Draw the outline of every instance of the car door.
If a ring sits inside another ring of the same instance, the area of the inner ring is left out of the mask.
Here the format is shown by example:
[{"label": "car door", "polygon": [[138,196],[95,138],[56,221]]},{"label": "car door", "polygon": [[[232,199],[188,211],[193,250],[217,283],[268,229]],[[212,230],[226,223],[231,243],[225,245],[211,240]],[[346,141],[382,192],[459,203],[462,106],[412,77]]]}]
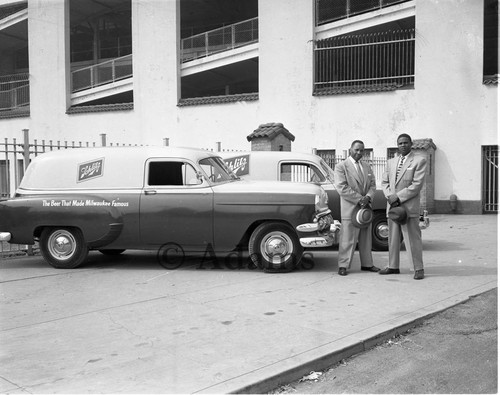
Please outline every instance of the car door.
[{"label": "car door", "polygon": [[205,251],[208,246],[213,244],[213,190],[203,178],[198,175],[195,165],[186,160],[174,158],[154,158],[146,162],[144,187],[141,195],[140,212],[140,227],[142,244],[160,246],[166,243],[177,243],[186,251]]}]

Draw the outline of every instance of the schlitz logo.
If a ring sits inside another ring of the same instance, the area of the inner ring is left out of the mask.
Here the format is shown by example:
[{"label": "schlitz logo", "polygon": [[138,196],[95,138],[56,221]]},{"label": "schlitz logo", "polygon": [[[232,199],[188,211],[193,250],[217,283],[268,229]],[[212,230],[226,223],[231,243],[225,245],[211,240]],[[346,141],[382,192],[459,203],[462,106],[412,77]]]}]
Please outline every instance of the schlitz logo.
[{"label": "schlitz logo", "polygon": [[104,158],[99,159],[84,163],[78,165],[78,182],[80,182],[99,177],[103,175],[103,170]]},{"label": "schlitz logo", "polygon": [[242,155],[235,157],[226,159],[225,162],[228,167],[238,176],[249,174],[249,155]]}]

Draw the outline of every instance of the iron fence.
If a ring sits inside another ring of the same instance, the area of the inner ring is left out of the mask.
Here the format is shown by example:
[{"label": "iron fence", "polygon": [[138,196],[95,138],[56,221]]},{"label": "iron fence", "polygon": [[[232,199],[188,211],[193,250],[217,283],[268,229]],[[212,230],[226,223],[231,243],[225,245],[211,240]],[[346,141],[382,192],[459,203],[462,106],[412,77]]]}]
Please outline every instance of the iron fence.
[{"label": "iron fence", "polygon": [[382,178],[383,174],[386,170],[387,163],[387,159],[382,157],[372,157],[374,158],[366,159],[362,159],[371,166],[373,173],[374,174],[377,186],[380,187],[381,185]]},{"label": "iron fence", "polygon": [[411,0],[316,0],[316,25],[320,25],[342,19],[383,8],[399,3],[410,1]]},{"label": "iron fence", "polygon": [[181,62],[184,62],[207,56],[215,53],[232,49],[253,43],[258,41],[258,17],[254,18],[223,27],[182,39],[181,42]]},{"label": "iron fence", "polygon": [[315,79],[314,86],[316,92],[326,89],[339,93],[352,92],[354,88],[361,90],[371,87],[393,86],[400,88],[414,85],[415,63],[415,28],[406,30],[392,31],[368,34],[339,36],[315,41]]},{"label": "iron fence", "polygon": [[124,56],[90,66],[79,69],[72,72],[72,92],[77,92],[83,90],[118,81],[127,78],[132,77],[132,54]]},{"label": "iron fence", "polygon": [[[376,180],[377,187],[381,187],[382,176],[386,169],[387,162],[387,158],[381,157],[373,157],[371,153],[370,155],[364,156],[362,160],[371,166],[374,175]],[[319,149],[314,151],[333,169],[335,169],[335,166],[347,158],[347,151],[342,155],[336,155],[335,150],[321,150]]]}]

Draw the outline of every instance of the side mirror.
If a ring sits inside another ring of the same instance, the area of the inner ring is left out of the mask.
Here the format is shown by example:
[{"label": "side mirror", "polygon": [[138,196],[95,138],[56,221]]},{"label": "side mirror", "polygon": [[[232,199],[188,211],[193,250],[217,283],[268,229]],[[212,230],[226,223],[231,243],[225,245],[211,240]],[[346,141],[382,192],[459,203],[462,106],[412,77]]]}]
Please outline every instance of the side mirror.
[{"label": "side mirror", "polygon": [[199,184],[202,184],[204,180],[204,176],[202,172],[201,171],[197,171],[196,173],[197,179]]}]

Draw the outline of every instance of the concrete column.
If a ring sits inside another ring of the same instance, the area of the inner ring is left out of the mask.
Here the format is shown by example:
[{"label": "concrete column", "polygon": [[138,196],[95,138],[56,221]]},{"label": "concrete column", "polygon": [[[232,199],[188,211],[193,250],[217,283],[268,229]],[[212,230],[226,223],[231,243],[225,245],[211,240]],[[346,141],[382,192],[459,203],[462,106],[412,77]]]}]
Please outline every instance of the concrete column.
[{"label": "concrete column", "polygon": [[[37,119],[38,129],[45,129],[49,132],[58,119],[65,116],[65,112],[70,105],[70,94],[71,90],[70,77],[69,0],[29,0],[28,5],[28,28],[30,79],[30,100],[32,104],[30,108],[32,119]],[[44,130],[36,130],[37,135]]]},{"label": "concrete column", "polygon": [[[258,121],[265,122],[282,122],[295,131],[297,130],[295,123],[304,125],[304,112],[289,110],[309,106],[312,94],[313,74],[313,50],[314,15],[313,11],[314,1],[294,0],[259,0],[259,100],[263,115],[267,117]],[[290,120],[290,114],[297,119]],[[288,119],[283,119],[286,115]]]},{"label": "concrete column", "polygon": [[[151,141],[151,143],[160,144],[166,133],[165,125],[171,125],[176,123],[176,111],[167,110],[176,108],[180,92],[180,77],[179,49],[180,27],[180,12],[179,0],[132,0],[132,37],[133,59],[134,93],[134,111],[138,116],[143,136]],[[169,139],[175,144],[174,135],[168,134]]]}]

